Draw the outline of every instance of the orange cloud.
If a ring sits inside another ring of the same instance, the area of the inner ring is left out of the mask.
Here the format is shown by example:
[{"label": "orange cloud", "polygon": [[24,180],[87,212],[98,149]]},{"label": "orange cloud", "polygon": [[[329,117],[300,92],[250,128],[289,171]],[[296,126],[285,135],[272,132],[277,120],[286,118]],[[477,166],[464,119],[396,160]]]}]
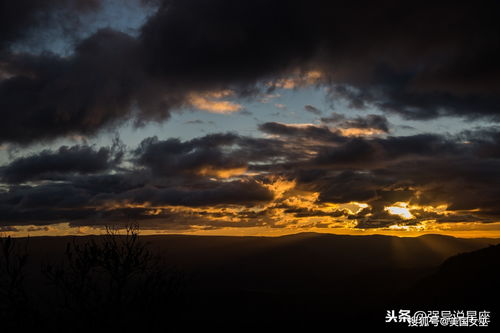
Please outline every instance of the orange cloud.
[{"label": "orange cloud", "polygon": [[223,90],[221,91],[216,91],[208,92],[201,94],[195,93],[191,93],[188,98],[189,104],[198,109],[206,111],[213,113],[222,114],[228,114],[239,111],[243,108],[240,104],[225,100],[221,99],[232,95],[234,93],[229,90]]},{"label": "orange cloud", "polygon": [[[178,232],[203,234],[208,230],[213,234],[225,234],[232,235],[257,233],[263,235],[278,235],[297,232],[310,231],[349,234],[383,234],[405,236],[416,236],[428,233],[438,233],[470,237],[474,236],[500,234],[500,223],[496,221],[486,224],[479,221],[453,222],[453,218],[464,212],[447,211],[447,205],[429,206],[422,206],[400,201],[385,207],[385,211],[394,216],[393,220],[389,217],[389,223],[385,223],[376,228],[360,229],[357,224],[364,218],[372,218],[369,213],[360,214],[364,210],[374,209],[369,202],[353,202],[343,203],[325,202],[320,199],[320,192],[299,188],[297,181],[275,176],[260,180],[262,186],[273,192],[273,200],[253,205],[225,204],[193,207],[180,205],[172,206],[167,205],[159,206],[149,202],[135,203],[127,200],[107,201],[94,207],[88,207],[107,214],[120,209],[138,209],[142,215],[138,217],[137,222],[144,225],[144,229],[148,229],[155,233],[167,233]],[[65,223],[42,229],[16,227],[19,230],[11,234],[18,236],[29,234],[36,235],[50,234],[55,235],[99,233],[100,228],[88,227],[76,227]],[[222,170],[209,168],[199,171],[206,175],[222,178],[229,178],[246,172],[245,167]],[[117,215],[117,223],[122,223],[121,216]]]},{"label": "orange cloud", "polygon": [[338,128],[338,130],[342,136],[353,137],[369,136],[385,134],[385,132],[379,129],[371,128]]},{"label": "orange cloud", "polygon": [[310,86],[318,83],[323,76],[322,72],[316,71],[310,71],[303,74],[297,74],[291,77],[287,78],[282,78],[268,84],[270,86],[278,88],[287,89],[294,89],[298,87]]},{"label": "orange cloud", "polygon": [[198,174],[202,176],[209,176],[219,178],[229,178],[238,175],[240,175],[246,172],[247,168],[246,166],[242,166],[244,167],[225,169],[218,169],[211,167],[207,167],[202,169],[198,171]]}]

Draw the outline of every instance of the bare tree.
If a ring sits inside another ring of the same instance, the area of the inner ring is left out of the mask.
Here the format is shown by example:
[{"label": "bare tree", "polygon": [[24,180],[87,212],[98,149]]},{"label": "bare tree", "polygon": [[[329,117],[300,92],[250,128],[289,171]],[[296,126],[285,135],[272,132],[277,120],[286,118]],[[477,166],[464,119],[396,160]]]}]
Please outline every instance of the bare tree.
[{"label": "bare tree", "polygon": [[[85,321],[88,325],[90,319],[101,325],[107,325],[118,317],[123,325],[128,325],[133,321],[145,322],[156,318],[148,318],[157,316],[164,317],[165,313],[175,307],[180,307],[180,296],[182,289],[183,281],[180,274],[166,265],[160,256],[154,254],[145,243],[139,239],[139,230],[137,225],[126,226],[125,234],[119,234],[118,229],[107,227],[105,235],[84,241],[74,238],[72,242],[67,244],[63,262],[58,265],[47,265],[42,269],[45,275],[59,293],[58,303],[61,310],[67,316]],[[118,323],[114,322],[113,327]]]},{"label": "bare tree", "polygon": [[[26,316],[29,305],[28,296],[25,289],[25,271],[28,260],[28,247],[29,239],[24,242],[21,242],[8,236],[0,236],[0,318],[2,319],[9,319],[7,323],[14,323],[18,316],[23,312]],[[5,320],[1,322],[6,322]]]}]

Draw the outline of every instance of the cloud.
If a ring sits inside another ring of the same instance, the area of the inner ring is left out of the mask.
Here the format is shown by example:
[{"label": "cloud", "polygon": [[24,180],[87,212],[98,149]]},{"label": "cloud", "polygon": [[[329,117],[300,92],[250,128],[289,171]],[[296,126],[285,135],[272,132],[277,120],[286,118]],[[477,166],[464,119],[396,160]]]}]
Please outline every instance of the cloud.
[{"label": "cloud", "polygon": [[[179,187],[174,185],[169,187],[155,185],[154,179],[148,177],[146,185],[130,179],[135,175],[123,174],[109,177],[80,176],[72,181],[47,183],[34,186],[11,186],[9,190],[0,192],[0,220],[3,225],[25,225],[29,224],[44,225],[69,221],[76,223],[93,225],[110,223],[115,217],[120,218],[135,216],[139,219],[161,218],[165,216],[154,216],[153,212],[169,211],[176,206],[180,206],[184,211],[190,207],[210,207],[214,210],[216,206],[240,205],[244,207],[250,207],[257,204],[265,203],[273,199],[274,193],[259,182],[251,179],[236,180],[228,182],[202,181]],[[176,214],[176,210],[172,210],[170,215],[175,216],[183,214]]]},{"label": "cloud", "polygon": [[[499,161],[495,149],[498,145],[498,131],[493,127],[464,132],[454,136],[424,134],[408,136],[364,137],[344,137],[327,128],[304,124],[264,123],[260,128],[274,136],[267,138],[253,138],[230,133],[211,134],[189,140],[148,138],[122,157],[110,148],[97,148],[85,146],[63,147],[57,150],[44,152],[16,160],[3,167],[4,184],[0,193],[0,218],[3,226],[47,225],[69,221],[71,225],[96,225],[123,221],[132,218],[145,226],[162,229],[219,228],[229,227],[310,228],[319,223],[323,226],[367,229],[397,227],[423,228],[427,225],[462,223],[488,223],[498,221],[500,214],[497,205],[500,195]],[[389,207],[403,208],[405,214],[395,214]],[[24,185],[17,184],[28,180],[35,181]]]},{"label": "cloud", "polygon": [[243,108],[240,104],[225,100],[221,100],[221,98],[231,95],[230,93],[220,92],[213,92],[201,95],[192,93],[188,98],[188,103],[194,107],[201,110],[208,111],[212,113],[224,114],[228,114],[233,113],[239,111]]},{"label": "cloud", "polygon": [[23,38],[33,30],[40,27],[50,25],[50,13],[60,11],[64,11],[67,20],[75,25],[74,17],[67,17],[91,11],[95,11],[99,9],[101,2],[100,0],[59,0],[33,1],[27,0],[15,1],[1,0],[0,5],[1,10],[0,17],[0,50],[7,47],[12,43],[19,39]]},{"label": "cloud", "polygon": [[72,174],[91,174],[109,171],[115,167],[121,162],[124,152],[118,147],[103,147],[98,150],[91,146],[83,146],[77,145],[72,147],[64,146],[60,147],[57,151],[45,150],[39,153],[29,156],[16,159],[7,165],[0,168],[0,174],[3,182],[12,183],[19,183],[36,180],[54,180]]},{"label": "cloud", "polygon": [[[95,134],[99,129],[115,125],[131,116],[131,105],[138,102],[145,118],[154,106],[147,98],[149,87],[137,65],[136,41],[128,35],[109,30],[102,30],[79,44],[74,55],[68,58],[62,58],[50,55],[35,56],[29,55],[8,55],[8,69],[14,76],[0,82],[0,105],[2,112],[2,122],[0,126],[0,142],[10,141],[22,143],[30,143],[36,140],[53,139],[63,135],[79,134],[84,135]],[[166,112],[162,117],[169,117]],[[155,117],[161,116],[158,112]]]},{"label": "cloud", "polygon": [[211,206],[223,204],[238,204],[246,206],[255,204],[257,202],[263,202],[272,200],[274,194],[263,186],[254,181],[239,181],[216,183],[212,185],[209,183],[205,184],[205,188],[185,190],[172,188],[163,189],[149,187],[126,192],[121,196],[128,202],[139,204],[148,203],[154,206],[163,206],[167,205],[180,206]]},{"label": "cloud", "polygon": [[328,127],[322,127],[311,124],[287,124],[275,122],[267,122],[259,125],[259,130],[272,135],[287,136],[291,138],[301,138],[316,139],[324,141],[331,141],[336,142],[346,140],[339,133],[331,131]]},{"label": "cloud", "polygon": [[184,124],[191,124],[195,125],[204,124],[205,122],[199,119],[197,119],[193,120],[185,121]]},{"label": "cloud", "polygon": [[[146,49],[150,49],[151,67],[168,76],[188,77],[194,81],[211,78],[216,85],[237,84],[250,84],[274,74],[277,88],[295,88],[297,83],[291,78],[299,67],[300,77],[307,79],[314,72],[318,81],[332,83],[332,95],[341,96],[350,100],[353,106],[373,105],[390,112],[395,112],[409,118],[428,119],[442,115],[456,115],[474,117],[483,116],[495,118],[498,113],[498,65],[496,61],[499,50],[496,44],[498,23],[493,14],[498,11],[498,3],[488,2],[482,5],[453,3],[453,11],[449,10],[450,2],[444,0],[432,6],[414,1],[409,8],[396,1],[390,1],[382,7],[363,0],[353,3],[318,1],[275,1],[271,6],[263,1],[244,1],[233,7],[221,0],[205,4],[193,0],[164,4],[144,27],[142,36]],[[175,33],[184,26],[193,27],[182,34]],[[416,29],[422,21],[427,22],[425,29]],[[225,56],[224,50],[231,50],[231,56]],[[195,65],[184,72],[190,63]],[[449,30],[450,24],[458,28]],[[190,13],[188,20],[183,13]],[[197,57],[203,53],[203,60]]]},{"label": "cloud", "polygon": [[142,27],[138,36],[131,36],[106,28],[85,39],[76,41],[74,51],[68,58],[49,53],[37,55],[12,52],[8,46],[20,41],[33,29],[45,29],[44,19],[62,8],[78,17],[83,12],[98,12],[101,2],[97,0],[52,1],[39,2],[27,1],[15,2],[3,1],[0,41],[1,80],[0,85],[0,108],[2,112],[0,142],[32,143],[37,140],[49,140],[68,135],[92,135],[133,118],[137,124],[168,119],[172,111],[190,106],[211,112],[230,113],[241,109],[240,104],[215,96],[208,96],[211,92],[232,91],[235,97],[261,96],[277,89],[289,89],[311,85],[325,85],[331,97],[348,99],[352,108],[373,107],[411,119],[431,119],[443,116],[456,116],[498,120],[499,91],[498,40],[499,23],[494,14],[498,12],[499,4],[493,1],[482,3],[455,3],[445,0],[430,5],[419,2],[405,4],[389,0],[383,7],[366,0],[351,3],[318,0],[308,1],[243,1],[230,5],[224,0],[215,0],[208,3],[197,0],[172,0],[156,2],[158,9]]},{"label": "cloud", "polygon": [[378,138],[355,138],[332,141],[330,137],[322,135],[311,135],[306,127],[287,126],[283,124],[267,124],[262,129],[280,136],[287,140],[292,137],[315,141],[315,145],[306,146],[308,150],[316,148],[315,155],[308,152],[309,160],[300,160],[287,166],[291,173],[290,177],[297,179],[297,187],[302,189],[319,193],[318,200],[324,202],[345,203],[353,201],[366,203],[370,205],[364,215],[358,217],[359,227],[382,227],[394,224],[394,216],[390,216],[385,209],[399,202],[411,202],[414,212],[422,209],[414,207],[437,207],[443,205],[447,206],[447,212],[433,216],[419,215],[406,223],[418,223],[426,218],[438,221],[453,221],[454,214],[475,216],[475,221],[493,222],[498,211],[495,203],[500,194],[492,184],[498,183],[497,162],[494,152],[498,144],[496,131],[482,130],[460,134],[456,137],[431,134],[424,134],[409,136]]},{"label": "cloud", "polygon": [[318,71],[310,71],[303,73],[293,73],[290,77],[284,78],[279,78],[272,81],[267,84],[273,88],[294,89],[304,87],[320,83],[322,77],[322,73]]},{"label": "cloud", "polygon": [[[100,1],[1,1],[0,20],[0,143],[26,144],[72,136],[90,136],[132,120],[139,126],[150,121],[166,121],[175,110],[192,108],[219,113],[245,112],[235,99],[256,97],[267,103],[278,97],[278,90],[323,86],[331,98],[346,99],[350,108],[374,108],[409,119],[431,120],[439,117],[454,116],[499,121],[499,24],[497,2],[461,3],[442,0],[434,3],[388,1],[383,4],[366,1],[223,1],[175,0],[159,1],[158,10],[134,37],[108,28],[75,42],[75,50],[67,57],[51,53],[31,54],[13,50],[34,29],[47,29],[47,18],[60,10],[76,15],[99,11]],[[414,226],[430,223],[498,223],[500,195],[500,135],[497,127],[475,129],[454,135],[423,133],[417,135],[395,136],[385,115],[375,114],[357,117],[334,114],[323,118],[320,125],[265,122],[258,126],[264,137],[248,137],[232,133],[217,133],[188,140],[147,138],[137,147],[125,151],[112,147],[74,146],[48,150],[11,161],[1,168],[0,217],[3,227],[61,222],[96,225],[131,217],[159,227],[189,228],[197,225],[210,228],[258,226],[297,228],[314,225],[340,225],[359,228],[387,228],[395,225]],[[388,207],[407,209],[408,215],[391,214]],[[318,109],[306,104],[305,111],[319,115]]]},{"label": "cloud", "polygon": [[365,175],[361,173],[348,171],[344,171],[332,176],[323,177],[315,185],[316,189],[319,190],[320,195],[319,200],[327,202],[343,203],[356,202],[364,202],[372,200],[376,197],[376,192],[380,187],[384,185],[384,181],[375,179],[372,175]]},{"label": "cloud", "polygon": [[[376,137],[345,137],[327,128],[306,124],[263,123],[260,128],[273,137],[253,138],[230,133],[211,134],[189,140],[148,138],[137,147],[124,153],[123,148],[79,146],[65,147],[17,159],[2,167],[3,184],[0,193],[0,219],[3,226],[40,225],[69,222],[73,225],[96,225],[133,219],[153,228],[175,229],[240,227],[309,228],[319,223],[324,226],[364,229],[398,227],[425,228],[430,225],[460,223],[488,223],[498,221],[500,214],[497,203],[500,198],[499,158],[496,152],[499,144],[498,131],[495,127],[466,131],[453,136],[432,134]],[[395,215],[389,206],[405,210]]]},{"label": "cloud", "polygon": [[389,122],[386,117],[382,115],[370,114],[363,117],[362,116],[358,116],[354,118],[348,118],[341,114],[336,113],[332,113],[329,117],[322,117],[321,121],[325,123],[330,123],[342,128],[347,129],[374,130],[383,133],[388,133],[390,126]]},{"label": "cloud", "polygon": [[315,107],[311,105],[305,105],[304,108],[306,111],[316,115],[320,115],[322,114],[321,110],[320,110]]},{"label": "cloud", "polygon": [[282,97],[281,96],[281,95],[276,93],[272,94],[267,93],[269,94],[265,94],[260,98],[259,102],[264,103],[268,103],[274,99]]},{"label": "cloud", "polygon": [[252,116],[253,114],[253,113],[247,110],[241,110],[237,113],[240,115],[245,116]]},{"label": "cloud", "polygon": [[177,177],[181,175],[188,176],[218,176],[229,175],[233,172],[241,171],[242,174],[246,169],[247,165],[245,161],[230,153],[224,153],[221,147],[229,147],[237,143],[238,136],[231,134],[215,134],[185,142],[176,139],[172,139],[161,141],[154,137],[143,140],[138,149],[134,152],[137,165],[146,167],[150,169],[154,175],[161,177]]}]

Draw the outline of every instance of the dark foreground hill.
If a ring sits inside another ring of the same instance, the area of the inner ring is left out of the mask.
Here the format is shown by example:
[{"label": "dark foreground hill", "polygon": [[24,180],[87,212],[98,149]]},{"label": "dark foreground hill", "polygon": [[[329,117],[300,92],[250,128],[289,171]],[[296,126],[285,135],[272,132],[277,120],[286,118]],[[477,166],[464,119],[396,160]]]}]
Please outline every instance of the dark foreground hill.
[{"label": "dark foreground hill", "polygon": [[433,304],[442,308],[456,309],[465,304],[472,308],[489,309],[500,309],[500,245],[494,245],[468,253],[464,253],[450,257],[432,274],[424,278],[420,281],[403,296],[413,300],[414,304],[420,306],[427,304]]},{"label": "dark foreground hill", "polygon": [[[55,331],[64,331],[67,320],[80,323],[73,330],[99,329],[101,325],[119,331],[139,325],[142,331],[181,331],[200,326],[236,331],[247,329],[266,331],[272,327],[301,329],[316,332],[325,323],[334,330],[334,326],[384,327],[386,310],[415,303],[427,310],[435,307],[437,298],[447,300],[465,309],[472,306],[494,307],[496,299],[493,292],[486,296],[476,295],[475,284],[482,283],[481,288],[487,289],[486,283],[493,287],[490,270],[498,261],[498,250],[480,260],[475,256],[482,251],[492,251],[489,246],[499,241],[491,239],[459,239],[447,236],[429,235],[413,238],[402,238],[387,236],[347,236],[307,233],[273,238],[265,237],[229,237],[172,235],[166,236],[140,236],[141,242],[148,244],[147,248],[162,258],[164,267],[132,278],[121,273],[135,267],[138,271],[150,269],[142,267],[136,260],[122,260],[116,257],[126,256],[127,251],[106,250],[104,237],[38,237],[29,240],[29,255],[25,271],[25,284],[33,315],[40,325],[54,331],[54,318],[58,318]],[[122,284],[126,287],[120,289],[119,297],[108,291]],[[461,299],[456,293],[465,289],[471,297]],[[68,243],[73,244],[73,251],[69,258],[66,249]],[[64,273],[62,278],[55,274],[57,267]],[[61,303],[61,294],[70,300]],[[84,244],[97,243],[87,249]],[[168,280],[161,277],[164,273],[169,275]],[[480,250],[466,255],[458,254]],[[53,269],[47,273],[48,265]]]}]

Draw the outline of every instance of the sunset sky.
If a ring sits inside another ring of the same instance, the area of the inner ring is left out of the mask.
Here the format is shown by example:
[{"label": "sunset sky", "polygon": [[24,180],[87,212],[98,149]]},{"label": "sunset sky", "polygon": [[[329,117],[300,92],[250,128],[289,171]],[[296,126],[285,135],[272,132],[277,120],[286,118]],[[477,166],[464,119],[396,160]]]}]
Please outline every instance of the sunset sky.
[{"label": "sunset sky", "polygon": [[139,224],[145,233],[186,233],[216,235],[278,235],[308,231],[344,234],[387,234],[403,236],[440,233],[463,237],[500,237],[500,1],[443,1],[199,0],[19,0],[0,2],[0,231],[16,236],[99,233],[105,225]]}]

